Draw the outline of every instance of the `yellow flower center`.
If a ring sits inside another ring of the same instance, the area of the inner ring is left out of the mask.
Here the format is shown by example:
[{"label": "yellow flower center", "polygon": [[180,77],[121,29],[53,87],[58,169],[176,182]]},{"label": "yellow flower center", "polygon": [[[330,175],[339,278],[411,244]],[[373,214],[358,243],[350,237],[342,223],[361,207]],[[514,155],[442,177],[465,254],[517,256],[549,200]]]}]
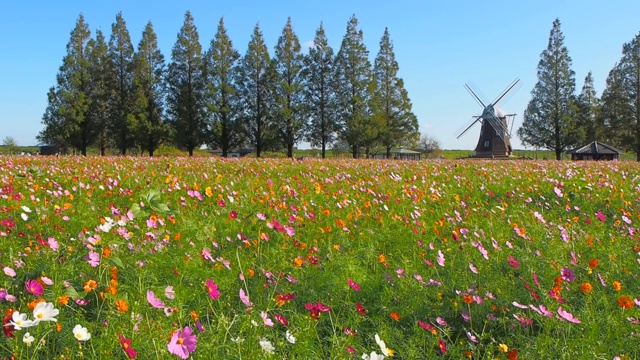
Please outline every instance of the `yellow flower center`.
[{"label": "yellow flower center", "polygon": [[183,338],[179,337],[177,341],[178,344],[181,345],[183,344],[184,340]]},{"label": "yellow flower center", "polygon": [[41,313],[40,312],[37,316],[38,319],[42,319],[44,315]]}]

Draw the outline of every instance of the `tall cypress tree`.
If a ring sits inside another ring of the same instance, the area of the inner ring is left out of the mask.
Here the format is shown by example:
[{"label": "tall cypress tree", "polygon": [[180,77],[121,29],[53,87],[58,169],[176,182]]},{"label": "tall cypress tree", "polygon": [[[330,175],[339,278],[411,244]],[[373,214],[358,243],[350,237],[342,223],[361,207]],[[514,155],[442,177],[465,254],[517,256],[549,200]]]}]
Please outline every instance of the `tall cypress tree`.
[{"label": "tall cypress tree", "polygon": [[165,87],[164,78],[165,66],[164,57],[158,47],[157,37],[154,31],[152,23],[148,22],[144,30],[134,58],[134,91],[135,105],[134,112],[136,119],[136,136],[141,148],[146,150],[149,156],[153,156],[155,151],[167,138],[169,134],[169,130],[164,118],[164,103]]},{"label": "tall cypress tree", "polygon": [[601,99],[601,111],[598,113],[604,128],[604,140],[610,144],[629,151],[628,144],[632,143],[633,135],[625,128],[625,123],[631,116],[632,109],[627,99],[620,67],[617,63],[609,73],[606,82],[606,87],[603,92]]},{"label": "tall cypress tree", "polygon": [[369,85],[371,84],[371,67],[368,57],[368,51],[363,42],[363,33],[358,28],[358,21],[354,14],[350,19],[339,51],[336,57],[336,73],[337,113],[339,124],[338,137],[351,149],[354,159],[359,156],[361,148],[370,146],[377,135],[377,129],[372,124],[372,118],[368,110]]},{"label": "tall cypress tree", "polygon": [[623,88],[627,99],[629,110],[628,116],[623,118],[623,126],[631,134],[623,139],[623,146],[635,152],[637,161],[640,161],[640,33],[631,41],[623,45],[622,57],[619,65]]},{"label": "tall cypress tree", "polygon": [[302,76],[303,62],[304,57],[301,53],[301,47],[297,36],[293,30],[291,19],[289,17],[275,48],[275,54],[274,63],[276,72],[275,93],[275,125],[278,130],[279,139],[287,150],[288,158],[293,158],[293,147],[301,140],[304,135],[302,131],[304,124],[304,84]]},{"label": "tall cypress tree", "polygon": [[168,74],[167,81],[168,87],[167,104],[170,123],[174,132],[174,140],[177,146],[188,150],[189,156],[193,156],[193,151],[205,142],[206,125],[205,102],[205,81],[203,71],[202,51],[197,30],[191,13],[187,11],[184,18],[184,22],[172,51],[172,60],[168,67]]},{"label": "tall cypress tree", "polygon": [[209,133],[207,142],[211,148],[221,148],[223,157],[227,157],[230,150],[242,144],[242,130],[240,120],[239,97],[235,76],[236,68],[240,55],[238,51],[234,49],[233,44],[227,33],[223,18],[221,18],[215,36],[211,41],[210,47],[205,56],[205,63],[207,82],[207,94]]},{"label": "tall cypress tree", "polygon": [[134,145],[135,137],[135,118],[133,115],[134,101],[133,90],[133,64],[134,50],[126,24],[120,11],[116,16],[116,22],[112,24],[112,31],[109,42],[109,56],[111,59],[115,77],[113,81],[114,88],[113,95],[112,116],[110,127],[110,132],[117,148],[122,155],[126,155],[127,149]]},{"label": "tall cypress tree", "polygon": [[236,72],[239,86],[243,116],[244,131],[248,141],[256,150],[256,156],[260,157],[263,151],[272,146],[274,138],[271,111],[273,107],[273,85],[274,71],[268,50],[265,44],[263,36],[258,24],[256,24],[246,52],[240,61]]},{"label": "tall cypress tree", "polygon": [[114,88],[113,80],[115,79],[113,65],[108,53],[108,46],[102,31],[97,30],[95,40],[91,40],[88,45],[90,62],[90,91],[91,103],[89,107],[88,115],[95,127],[96,143],[102,156],[106,155],[106,150],[112,143],[108,130],[110,115],[112,112],[112,100]]},{"label": "tall cypress tree", "polygon": [[576,102],[577,110],[577,125],[581,127],[584,131],[584,139],[587,141],[603,140],[603,133],[604,129],[601,123],[599,122],[601,118],[597,115],[600,107],[598,98],[594,87],[592,74],[590,71],[585,78],[581,93],[578,97]]},{"label": "tall cypress tree", "polygon": [[95,125],[88,113],[91,105],[90,90],[91,78],[90,63],[87,45],[91,39],[91,34],[82,14],[80,14],[67,45],[67,53],[64,57],[62,65],[57,76],[57,84],[55,88],[50,89],[48,96],[49,103],[43,119],[44,128],[39,139],[58,142],[58,145],[71,145],[80,151],[82,155],[86,155],[88,146],[92,144],[95,138]]},{"label": "tall cypress tree", "polygon": [[322,23],[316,31],[313,45],[304,59],[303,78],[305,82],[304,91],[304,97],[307,104],[306,112],[308,119],[305,125],[305,139],[310,142],[311,146],[320,146],[322,158],[326,158],[326,147],[334,141],[336,129],[336,107],[335,102],[336,98],[333,80],[334,76],[334,64],[333,49],[329,46]]},{"label": "tall cypress tree", "polygon": [[555,152],[557,161],[561,159],[562,152],[566,149],[577,144],[582,137],[580,133],[581,129],[576,125],[574,105],[575,80],[568,51],[564,44],[564,36],[561,30],[560,20],[556,19],[551,30],[547,49],[542,52],[538,67],[538,80],[532,91],[532,97],[525,111],[523,125],[517,130],[518,135],[524,144],[551,150]]},{"label": "tall cypress tree", "polygon": [[390,157],[392,148],[419,136],[418,131],[418,122],[416,117],[412,112],[412,105],[402,79],[397,76],[399,69],[387,28],[386,27],[380,43],[380,49],[374,63],[374,71],[376,83],[375,92],[375,107],[374,115],[380,122],[380,140],[386,151],[386,158]]}]

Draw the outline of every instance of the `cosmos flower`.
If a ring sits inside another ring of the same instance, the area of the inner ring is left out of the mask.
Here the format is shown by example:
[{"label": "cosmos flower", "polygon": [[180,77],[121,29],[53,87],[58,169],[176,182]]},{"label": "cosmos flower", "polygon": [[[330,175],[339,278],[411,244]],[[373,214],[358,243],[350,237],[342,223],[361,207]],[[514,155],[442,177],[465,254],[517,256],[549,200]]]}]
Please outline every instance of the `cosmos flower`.
[{"label": "cosmos flower", "polygon": [[72,331],[74,335],[75,338],[79,341],[88,341],[91,337],[91,335],[86,327],[82,327],[80,324],[76,324]]},{"label": "cosmos flower", "polygon": [[197,344],[197,337],[193,333],[192,329],[188,326],[183,329],[181,329],[174,331],[169,342],[167,346],[169,352],[183,359],[187,359],[192,352],[196,350]]},{"label": "cosmos flower", "polygon": [[44,290],[43,286],[36,280],[34,280],[30,279],[32,280],[27,280],[25,283],[25,287],[27,291],[29,293],[39,297],[43,294]]},{"label": "cosmos flower", "polygon": [[54,317],[59,314],[59,310],[54,308],[53,303],[47,302],[39,302],[35,307],[33,311],[33,316],[34,318],[33,325],[35,325],[42,321],[51,321],[55,322],[58,320]]},{"label": "cosmos flower", "polygon": [[220,291],[218,290],[218,286],[214,281],[213,279],[208,279],[205,283],[206,289],[207,287],[207,292],[210,297],[211,298],[215,300],[219,298],[220,296]]}]

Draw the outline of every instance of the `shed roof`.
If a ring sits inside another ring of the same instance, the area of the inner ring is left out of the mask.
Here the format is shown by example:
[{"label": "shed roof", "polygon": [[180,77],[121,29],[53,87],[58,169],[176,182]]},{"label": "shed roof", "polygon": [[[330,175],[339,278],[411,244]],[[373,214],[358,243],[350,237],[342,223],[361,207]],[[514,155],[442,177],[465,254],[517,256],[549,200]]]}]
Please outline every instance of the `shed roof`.
[{"label": "shed roof", "polygon": [[565,153],[570,154],[620,154],[624,152],[610,145],[598,142],[599,141],[594,141],[590,143],[581,147],[570,150]]}]

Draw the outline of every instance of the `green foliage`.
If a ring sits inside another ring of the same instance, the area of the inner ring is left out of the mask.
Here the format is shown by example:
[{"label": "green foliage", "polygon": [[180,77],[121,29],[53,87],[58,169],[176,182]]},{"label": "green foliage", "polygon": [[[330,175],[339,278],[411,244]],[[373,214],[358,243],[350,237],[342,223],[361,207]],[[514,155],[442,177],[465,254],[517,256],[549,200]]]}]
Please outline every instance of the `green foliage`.
[{"label": "green foliage", "polygon": [[549,39],[548,46],[542,53],[538,66],[538,80],[532,91],[532,97],[525,111],[523,125],[517,132],[523,144],[555,151],[556,157],[560,161],[562,152],[571,147],[577,145],[583,137],[583,129],[577,126],[575,115],[576,110],[574,102],[575,80],[568,51],[564,44],[564,36],[561,30],[560,20],[556,19],[553,24]]},{"label": "green foliage", "polygon": [[372,108],[373,115],[380,120],[381,125],[379,140],[386,151],[387,158],[389,158],[391,148],[396,147],[418,136],[418,119],[412,111],[412,105],[402,79],[397,76],[399,69],[387,28],[386,27],[380,43],[380,48],[375,60],[373,71],[376,83],[372,98]]},{"label": "green foliage", "polygon": [[637,160],[640,161],[640,32],[633,40],[623,45],[622,57],[617,67],[618,68],[626,104],[622,109],[621,120],[623,131],[628,134],[622,138],[622,146],[636,153]]},{"label": "green foliage", "polygon": [[186,149],[192,157],[193,151],[206,141],[206,121],[205,102],[206,90],[202,52],[198,33],[191,13],[187,11],[184,18],[184,22],[172,51],[172,59],[168,69],[167,82],[168,86],[167,107],[169,118],[174,134],[174,140],[178,147]]},{"label": "green foliage", "polygon": [[130,36],[121,12],[116,15],[116,22],[112,24],[110,37],[108,54],[113,68],[113,79],[109,82],[112,86],[111,90],[112,100],[111,118],[108,127],[108,131],[116,147],[122,155],[126,154],[129,147],[135,143],[136,119],[134,115],[135,98],[134,93],[134,47],[131,41]]},{"label": "green foliage", "polygon": [[168,140],[170,129],[164,118],[164,98],[166,91],[164,79],[165,68],[164,57],[158,47],[157,37],[153,29],[153,25],[150,21],[146,26],[138,46],[138,50],[134,57],[134,95],[136,99],[134,109],[137,127],[136,131],[137,143],[148,152],[149,156],[153,156],[155,152],[162,143]]},{"label": "green foliage", "polygon": [[275,78],[275,69],[264,41],[263,35],[258,23],[256,24],[245,54],[241,59],[236,69],[236,80],[238,85],[241,106],[243,110],[241,115],[247,144],[255,148],[257,157],[261,156],[263,151],[271,149],[275,146],[276,135],[275,134],[273,109],[274,105],[274,98],[273,89]]},{"label": "green foliage", "polygon": [[239,52],[235,50],[225,28],[223,19],[221,17],[215,37],[211,41],[210,47],[205,56],[205,62],[207,82],[207,93],[208,125],[209,131],[207,143],[211,149],[221,148],[222,156],[226,157],[229,151],[243,144],[242,134],[241,113],[238,86],[235,74],[237,63],[240,57]]},{"label": "green foliage", "polygon": [[305,81],[304,92],[306,107],[305,112],[308,116],[308,120],[305,125],[305,138],[313,147],[320,147],[322,159],[326,157],[327,147],[335,140],[337,128],[333,49],[329,45],[322,23],[316,31],[313,43],[303,61],[304,65],[302,74]]},{"label": "green foliage", "polygon": [[273,62],[275,70],[274,98],[275,102],[275,114],[274,124],[278,131],[278,135],[283,147],[287,149],[287,157],[293,157],[293,148],[303,137],[302,131],[306,117],[303,104],[304,96],[303,88],[304,82],[302,75],[304,57],[301,53],[301,46],[292,26],[291,19],[289,17],[275,48],[275,56]]},{"label": "green foliage", "polygon": [[358,30],[358,21],[354,14],[350,19],[338,53],[335,59],[337,107],[337,118],[339,119],[338,136],[351,150],[354,158],[358,157],[362,147],[370,147],[377,137],[377,129],[374,123],[374,119],[369,112],[368,105],[371,91],[375,89],[372,85],[371,67],[368,57],[369,53],[364,44],[362,30]]}]

